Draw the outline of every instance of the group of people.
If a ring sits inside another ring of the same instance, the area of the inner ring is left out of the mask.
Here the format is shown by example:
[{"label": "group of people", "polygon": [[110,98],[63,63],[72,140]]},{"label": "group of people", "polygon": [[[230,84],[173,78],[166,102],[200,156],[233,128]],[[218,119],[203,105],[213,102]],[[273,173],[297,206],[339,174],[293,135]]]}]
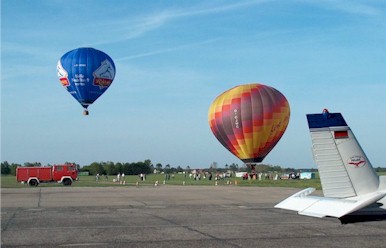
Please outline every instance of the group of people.
[{"label": "group of people", "polygon": [[117,175],[116,179],[113,179],[114,182],[123,183],[125,183],[125,175],[123,172],[121,175],[120,171]]},{"label": "group of people", "polygon": [[269,173],[265,173],[259,172],[261,173],[257,173],[251,172],[253,173],[245,173],[242,178],[244,179],[242,180],[256,180],[256,179],[260,180],[264,179],[265,180],[278,180],[279,176],[276,172],[275,174]]},{"label": "group of people", "polygon": [[[95,179],[97,182],[100,180],[100,175],[101,174],[97,173]],[[108,176],[106,175],[104,175],[106,181],[108,181]]]},{"label": "group of people", "polygon": [[214,177],[214,180],[223,180],[223,179],[231,177],[230,173],[222,172],[217,172],[215,175],[211,172],[194,172],[196,173],[191,173],[189,174],[189,178],[194,178],[192,179],[197,180],[205,179],[212,180]]}]

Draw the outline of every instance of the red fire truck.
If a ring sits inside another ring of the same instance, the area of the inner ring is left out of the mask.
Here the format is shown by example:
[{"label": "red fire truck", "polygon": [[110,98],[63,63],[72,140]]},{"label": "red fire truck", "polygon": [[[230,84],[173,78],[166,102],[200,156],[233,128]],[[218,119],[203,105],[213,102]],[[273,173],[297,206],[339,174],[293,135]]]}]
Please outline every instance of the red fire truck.
[{"label": "red fire truck", "polygon": [[27,183],[31,186],[38,186],[39,183],[46,182],[55,182],[62,183],[66,186],[70,186],[74,180],[77,180],[78,176],[78,172],[75,164],[65,164],[63,165],[57,165],[41,167],[17,167],[16,172],[16,178],[18,182]]}]

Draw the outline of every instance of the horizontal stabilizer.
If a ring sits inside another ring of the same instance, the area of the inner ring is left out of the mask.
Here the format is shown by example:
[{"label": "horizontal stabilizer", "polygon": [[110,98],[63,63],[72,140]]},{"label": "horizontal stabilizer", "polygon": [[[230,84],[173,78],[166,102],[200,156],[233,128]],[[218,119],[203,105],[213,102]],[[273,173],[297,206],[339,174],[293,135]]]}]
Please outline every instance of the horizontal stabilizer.
[{"label": "horizontal stabilizer", "polygon": [[321,218],[327,216],[336,217],[338,218],[363,208],[379,200],[384,197],[386,193],[379,192],[375,192],[359,196],[342,199],[316,196],[310,196],[310,194],[316,190],[313,188],[308,188],[297,193],[284,200],[275,206],[275,208],[298,211],[299,214],[304,215]]}]

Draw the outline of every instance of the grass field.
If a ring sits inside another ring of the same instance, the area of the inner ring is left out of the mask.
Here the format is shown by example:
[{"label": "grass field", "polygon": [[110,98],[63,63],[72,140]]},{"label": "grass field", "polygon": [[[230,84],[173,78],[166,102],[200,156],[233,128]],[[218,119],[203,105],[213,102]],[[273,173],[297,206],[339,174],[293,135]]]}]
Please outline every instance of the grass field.
[{"label": "grass field", "polygon": [[[217,181],[217,185],[237,186],[248,187],[250,186],[255,187],[281,187],[304,188],[312,187],[317,189],[321,189],[320,180],[316,172],[316,179],[304,180],[243,180],[240,178],[233,177],[218,181],[205,179],[197,181],[181,174],[177,174],[169,180],[165,181],[165,185],[183,185],[187,186],[192,185],[215,185]],[[148,174],[145,181],[140,181],[138,176],[134,175],[129,176],[125,176],[126,184],[120,184],[112,181],[117,177],[113,176],[109,176],[107,179],[102,175],[97,183],[95,176],[79,176],[79,180],[73,183],[71,187],[124,187],[137,186],[137,181],[139,186],[147,186],[154,185],[157,180],[160,186],[162,185],[166,175],[154,174]],[[7,176],[1,175],[1,188],[29,188],[30,185],[18,183],[15,176]],[[42,183],[37,187],[63,187],[63,184],[53,183]],[[386,175],[386,173],[377,173],[380,175]],[[235,184],[236,180],[238,184]]]},{"label": "grass field", "polygon": [[[215,186],[217,182],[217,185],[238,186],[247,187],[251,186],[256,187],[285,187],[302,188],[313,187],[321,190],[320,179],[300,180],[243,180],[240,178],[233,177],[221,180],[213,180],[203,179],[198,181],[180,174],[176,174],[174,178],[172,176],[170,179],[165,181],[165,185],[183,185],[187,186],[192,185],[211,185]],[[144,181],[139,180],[139,177],[135,175],[129,176],[125,176],[125,184],[121,184],[116,182],[113,182],[114,176],[110,176],[106,179],[103,175],[100,178],[97,182],[95,176],[79,176],[79,180],[70,187],[109,187],[113,186],[120,187],[128,187],[137,186],[145,186],[154,185],[157,180],[159,185],[163,185],[165,177],[164,175],[156,174],[151,174],[146,176],[146,180]],[[20,188],[31,187],[27,184],[22,184],[17,182],[15,176],[1,176],[1,188]],[[37,187],[63,187],[63,185],[56,183],[42,183]]]}]

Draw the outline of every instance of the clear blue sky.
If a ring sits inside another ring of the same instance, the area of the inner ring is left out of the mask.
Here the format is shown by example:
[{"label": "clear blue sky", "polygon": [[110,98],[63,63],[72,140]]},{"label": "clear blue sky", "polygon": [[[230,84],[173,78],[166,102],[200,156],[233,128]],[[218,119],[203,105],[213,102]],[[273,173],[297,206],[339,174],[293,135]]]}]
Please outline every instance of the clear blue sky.
[{"label": "clear blue sky", "polygon": [[[263,162],[284,167],[307,168],[316,166],[312,158],[310,137],[305,115],[309,113],[318,113],[327,108],[332,112],[342,112],[374,166],[386,166],[386,2],[382,0],[344,1],[337,0],[315,1],[296,0],[280,1],[261,0],[251,1],[203,1],[65,0],[1,0],[1,161],[20,163],[28,162],[61,163],[68,161],[86,165],[96,161],[133,162],[149,159],[154,163],[169,164],[174,167],[205,168],[215,161],[220,166],[242,162],[227,151],[214,137],[207,122],[208,109],[213,100],[224,91],[236,85],[257,82],[271,86],[282,92],[288,99],[291,109],[290,123],[284,136]],[[56,63],[65,52],[80,47],[91,47],[104,51],[112,57],[116,65],[116,78],[107,92],[91,106],[89,116],[82,116],[82,108],[60,84],[56,74]]]}]

